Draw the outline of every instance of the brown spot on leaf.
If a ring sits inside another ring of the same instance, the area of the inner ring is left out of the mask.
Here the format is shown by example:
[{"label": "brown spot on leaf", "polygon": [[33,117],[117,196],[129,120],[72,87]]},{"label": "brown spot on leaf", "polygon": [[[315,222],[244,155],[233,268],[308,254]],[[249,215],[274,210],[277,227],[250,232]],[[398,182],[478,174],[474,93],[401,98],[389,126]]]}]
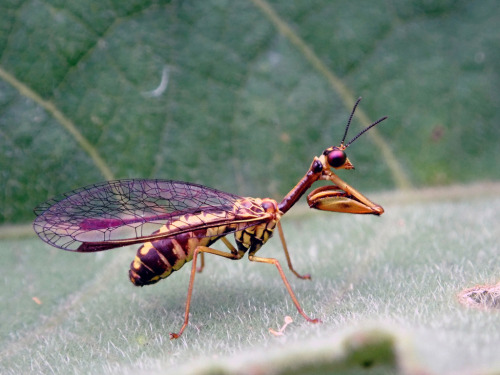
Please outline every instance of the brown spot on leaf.
[{"label": "brown spot on leaf", "polygon": [[432,142],[436,143],[440,141],[443,137],[445,133],[445,127],[441,125],[437,125],[435,126],[434,126],[431,132],[430,138]]},{"label": "brown spot on leaf", "polygon": [[485,309],[491,309],[500,310],[500,283],[493,285],[482,285],[471,288],[466,289],[460,292],[458,296],[460,303],[470,307]]},{"label": "brown spot on leaf", "polygon": [[291,138],[289,134],[290,133],[283,132],[280,134],[280,138],[281,142],[286,143],[286,144],[290,143]]}]

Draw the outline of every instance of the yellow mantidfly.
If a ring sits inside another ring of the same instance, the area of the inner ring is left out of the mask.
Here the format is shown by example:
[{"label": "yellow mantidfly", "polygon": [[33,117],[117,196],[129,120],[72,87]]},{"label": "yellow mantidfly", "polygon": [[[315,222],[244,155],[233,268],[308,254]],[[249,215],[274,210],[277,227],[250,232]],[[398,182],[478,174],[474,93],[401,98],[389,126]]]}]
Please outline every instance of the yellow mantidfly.
[{"label": "yellow mantidfly", "polygon": [[[257,252],[269,239],[277,227],[289,268],[299,278],[310,279],[310,275],[301,275],[293,268],[280,222],[281,218],[303,195],[317,181],[324,180],[332,183],[314,190],[306,197],[310,207],[321,210],[359,214],[381,215],[384,210],[341,179],[333,170],[354,168],[344,151],[363,134],[386,118],[382,118],[370,125],[345,144],[345,139],[355,110],[360,100],[359,98],[351,113],[340,145],[327,148],[319,157],[315,157],[306,173],[293,189],[279,203],[273,199],[242,197],[200,185],[170,180],[134,179],[110,181],[81,188],[50,200],[35,209],[34,229],[41,239],[51,245],[66,250],[78,252],[96,252],[134,244],[142,244],[130,267],[129,278],[137,287],[155,283],[181,268],[186,262],[193,261],[191,271],[183,324],[179,332],[170,334],[170,338],[178,338],[188,325],[192,294],[196,272],[203,270],[204,254],[211,254],[234,260],[241,259],[247,252],[249,261],[271,264],[276,267],[297,310],[308,322],[317,323],[319,319],[311,318],[304,312],[289,283],[278,260],[257,256]],[[216,250],[211,246],[220,239],[229,251]],[[234,232],[235,246],[225,237]],[[199,257],[201,266],[197,268]]]}]

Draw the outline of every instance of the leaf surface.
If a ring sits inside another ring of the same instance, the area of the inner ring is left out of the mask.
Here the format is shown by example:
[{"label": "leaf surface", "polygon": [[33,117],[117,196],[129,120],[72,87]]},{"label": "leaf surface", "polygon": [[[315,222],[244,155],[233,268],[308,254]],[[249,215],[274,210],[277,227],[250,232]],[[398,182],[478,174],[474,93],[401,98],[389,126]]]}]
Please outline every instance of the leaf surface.
[{"label": "leaf surface", "polygon": [[[283,265],[292,286],[306,313],[324,320],[320,325],[309,324],[297,313],[274,266],[248,262],[246,258],[238,262],[207,256],[205,270],[196,276],[189,326],[180,340],[170,341],[168,335],[182,326],[190,265],[158,284],[142,288],[134,287],[127,279],[127,269],[137,249],[131,247],[101,253],[77,254],[54,249],[33,238],[0,240],[0,250],[3,255],[0,270],[5,286],[1,291],[0,370],[1,374],[35,373],[100,373],[109,374],[164,373],[191,374],[228,373],[331,373],[334,369],[358,374],[361,368],[369,373],[442,374],[499,372],[498,356],[500,315],[498,309],[470,308],[459,303],[458,293],[474,286],[499,283],[500,188],[497,183],[372,197],[387,210],[380,218],[319,212],[298,207],[282,220],[294,267],[301,273],[312,273],[312,281],[298,280],[286,268],[286,261],[278,239],[274,238],[258,253],[262,256],[276,257]],[[267,329],[279,330],[288,314],[294,321],[279,338],[271,335]]]}]

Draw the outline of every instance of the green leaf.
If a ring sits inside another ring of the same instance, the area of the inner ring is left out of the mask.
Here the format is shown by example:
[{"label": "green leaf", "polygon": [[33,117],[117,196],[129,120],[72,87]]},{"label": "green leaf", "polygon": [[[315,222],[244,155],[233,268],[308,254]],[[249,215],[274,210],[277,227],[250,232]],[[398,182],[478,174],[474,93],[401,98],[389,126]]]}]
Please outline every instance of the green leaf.
[{"label": "green leaf", "polygon": [[414,1],[382,2],[345,0],[296,2],[281,0],[192,1],[128,0],[122,2],[10,0],[0,3],[0,223],[32,221],[31,208],[53,196],[104,179],[132,177],[177,179],[201,183],[241,195],[282,197],[307,169],[314,155],[339,142],[354,99],[361,94],[364,98],[351,133],[386,114],[390,118],[354,144],[348,151],[357,171],[348,175],[349,182],[363,191],[496,179],[500,157],[497,100],[499,92],[500,51],[498,47],[500,6],[497,1]]},{"label": "green leaf", "polygon": [[[275,257],[282,263],[293,289],[307,314],[322,319],[323,324],[309,324],[298,314],[274,266],[245,261],[235,262],[216,257],[207,257],[205,270],[196,276],[189,325],[180,340],[170,341],[169,334],[182,326],[190,265],[157,284],[137,289],[127,279],[127,269],[134,256],[134,247],[89,254],[71,253],[52,248],[35,238],[8,239],[1,232],[0,250],[3,255],[0,270],[4,284],[0,297],[0,373],[5,374],[32,373],[88,373],[121,374],[153,373],[202,374],[264,373],[283,374],[360,373],[442,374],[463,373],[487,374],[500,371],[498,356],[500,315],[497,307],[472,308],[461,304],[458,296],[461,291],[478,285],[495,284],[499,282],[500,187],[497,183],[402,193],[392,193],[371,197],[387,210],[381,217],[331,214],[298,207],[282,220],[294,267],[300,272],[313,274],[312,281],[298,280],[286,268],[286,261],[278,238],[272,239],[258,254]],[[270,334],[267,329],[279,330],[287,314],[294,320],[279,338]]]}]

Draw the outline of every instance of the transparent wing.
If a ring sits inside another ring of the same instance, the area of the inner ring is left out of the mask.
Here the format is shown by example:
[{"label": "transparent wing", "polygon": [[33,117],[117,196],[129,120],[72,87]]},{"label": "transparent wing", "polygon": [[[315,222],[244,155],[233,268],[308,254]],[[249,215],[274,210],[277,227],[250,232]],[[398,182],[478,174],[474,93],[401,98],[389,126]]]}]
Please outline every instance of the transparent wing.
[{"label": "transparent wing", "polygon": [[268,216],[260,205],[256,205],[251,198],[244,198],[200,185],[170,180],[155,180],[131,179],[104,182],[81,188],[52,199],[37,207],[34,211],[37,217],[33,225],[35,231],[41,239],[51,245],[65,250],[90,252],[109,249],[171,236],[200,229],[230,224],[227,234],[267,220]]}]

